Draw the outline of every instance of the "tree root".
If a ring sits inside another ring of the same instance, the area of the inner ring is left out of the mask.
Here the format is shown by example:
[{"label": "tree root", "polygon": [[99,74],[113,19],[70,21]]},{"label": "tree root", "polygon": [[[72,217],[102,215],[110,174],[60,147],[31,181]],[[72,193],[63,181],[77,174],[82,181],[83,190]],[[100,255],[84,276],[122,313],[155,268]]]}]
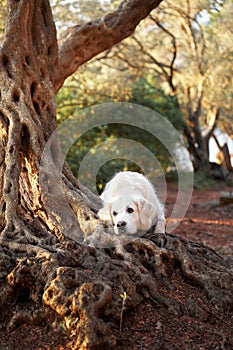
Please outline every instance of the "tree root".
[{"label": "tree root", "polygon": [[[6,295],[1,301],[2,306],[10,301],[12,306],[10,314],[4,316],[9,322],[9,328],[14,327],[24,322],[35,323],[42,319],[54,325],[56,319],[63,323],[72,340],[73,349],[93,349],[114,348],[117,342],[116,329],[119,329],[122,306],[121,294],[126,292],[127,297],[125,305],[128,310],[137,307],[143,299],[147,299],[161,307],[165,306],[170,314],[177,315],[187,314],[192,317],[200,317],[207,320],[210,313],[218,314],[221,310],[233,310],[233,275],[229,272],[225,261],[213,250],[201,244],[186,241],[173,235],[153,235],[149,233],[143,237],[135,239],[124,246],[101,248],[90,247],[67,240],[55,245],[49,250],[29,246],[25,247],[25,253],[29,254],[27,258],[19,257],[17,263],[10,255],[6,254],[2,256],[2,266],[6,264],[8,274],[2,290]],[[213,305],[212,310],[204,310],[197,300],[188,295],[179,295],[179,285],[174,283],[173,276],[179,276],[181,283],[190,284],[197,289],[197,293],[204,293]],[[20,309],[20,304],[22,300],[27,303],[29,312],[26,313],[24,308]],[[15,249],[11,244],[8,249]],[[17,247],[17,254],[22,253]],[[17,313],[15,308],[17,302]],[[15,262],[15,266],[10,268]]]}]

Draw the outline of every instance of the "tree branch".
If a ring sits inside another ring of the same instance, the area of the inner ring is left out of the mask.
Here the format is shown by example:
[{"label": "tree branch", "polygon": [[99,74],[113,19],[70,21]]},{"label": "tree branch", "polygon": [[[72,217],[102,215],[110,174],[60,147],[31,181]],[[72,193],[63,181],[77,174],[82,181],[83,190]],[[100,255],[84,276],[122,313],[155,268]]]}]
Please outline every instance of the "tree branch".
[{"label": "tree branch", "polygon": [[222,145],[220,144],[218,139],[214,133],[212,135],[218,147],[220,152],[222,153],[223,157],[223,163],[228,171],[233,172],[233,167],[231,163],[231,156],[229,148],[227,142],[226,142]]},{"label": "tree branch", "polygon": [[124,0],[116,10],[100,19],[94,20],[81,26],[76,26],[69,29],[59,43],[59,58],[58,63],[55,68],[54,79],[54,89],[56,93],[59,90],[63,84],[66,78],[72,74],[83,64],[100,53],[116,44],[132,34],[139,22],[149,15],[150,12],[157,7],[162,0],[148,0],[144,1],[136,0]]},{"label": "tree branch", "polygon": [[204,133],[203,132],[203,137],[207,137],[208,139],[212,136],[215,129],[217,125],[217,122],[219,118],[220,112],[220,108],[218,105],[214,107],[209,107],[208,111],[207,112],[207,116],[206,121],[207,127]]},{"label": "tree branch", "polygon": [[169,36],[170,36],[172,45],[172,58],[169,67],[169,72],[167,75],[167,81],[173,93],[177,92],[176,91],[176,87],[173,82],[173,79],[175,68],[174,66],[177,55],[177,50],[176,37],[167,29],[162,24],[158,19],[156,19],[151,15],[150,14],[150,19],[164,32]]}]

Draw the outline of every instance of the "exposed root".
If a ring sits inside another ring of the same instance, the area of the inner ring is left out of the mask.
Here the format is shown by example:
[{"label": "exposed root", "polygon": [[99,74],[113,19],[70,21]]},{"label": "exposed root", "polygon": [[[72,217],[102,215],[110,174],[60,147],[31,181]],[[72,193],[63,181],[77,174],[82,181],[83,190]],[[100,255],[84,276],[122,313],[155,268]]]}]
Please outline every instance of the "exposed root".
[{"label": "exposed root", "polygon": [[[120,246],[121,238],[118,246],[99,249],[78,244],[68,240],[47,249],[28,245],[20,245],[1,241],[7,251],[2,257],[1,264],[7,268],[7,281],[4,285],[5,296],[1,301],[2,306],[10,301],[12,305],[22,299],[29,304],[27,313],[20,305],[14,313],[14,306],[5,318],[9,318],[9,328],[15,327],[24,322],[33,324],[41,320],[57,319],[63,322],[71,338],[74,349],[96,349],[111,348],[115,346],[117,341],[114,330],[119,328],[122,306],[121,294],[125,292],[127,296],[125,304],[126,310],[137,307],[143,299],[147,299],[159,306],[164,305],[170,314],[177,315],[187,314],[192,317],[200,317],[207,320],[211,312],[217,316],[219,311],[225,309],[229,310],[233,308],[233,276],[228,270],[225,261],[211,249],[201,244],[186,241],[172,235],[166,235],[161,248],[161,237],[148,234],[144,237],[135,239],[124,246]],[[203,309],[198,300],[186,295],[176,297],[176,290],[180,288],[172,283],[174,274],[179,275],[184,282],[197,287],[197,293],[200,287],[213,304],[212,311]],[[29,258],[20,258],[14,267],[14,255],[10,254],[10,250],[16,254],[22,254],[23,247]],[[116,244],[116,235],[113,240]]]}]

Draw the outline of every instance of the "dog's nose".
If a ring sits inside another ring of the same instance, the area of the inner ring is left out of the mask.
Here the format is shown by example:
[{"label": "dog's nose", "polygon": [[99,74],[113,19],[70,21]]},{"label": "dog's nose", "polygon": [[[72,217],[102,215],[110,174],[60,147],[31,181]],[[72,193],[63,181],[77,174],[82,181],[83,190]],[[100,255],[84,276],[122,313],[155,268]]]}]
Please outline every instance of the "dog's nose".
[{"label": "dog's nose", "polygon": [[124,221],[119,221],[117,224],[117,226],[118,228],[126,226],[126,222]]}]

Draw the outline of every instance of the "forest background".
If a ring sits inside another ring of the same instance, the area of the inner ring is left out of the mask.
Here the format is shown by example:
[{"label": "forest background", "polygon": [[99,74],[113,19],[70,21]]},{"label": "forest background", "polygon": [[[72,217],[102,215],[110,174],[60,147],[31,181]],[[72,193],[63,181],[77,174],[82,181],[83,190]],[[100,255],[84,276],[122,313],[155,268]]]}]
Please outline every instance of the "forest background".
[{"label": "forest background", "polygon": [[[233,150],[231,139],[232,135],[232,36],[231,21],[233,8],[232,1],[185,1],[185,7],[183,2],[179,1],[172,2],[166,1],[160,5],[156,15],[152,13],[137,29],[135,34],[93,60],[70,79],[59,93],[57,98],[58,106],[58,117],[60,121],[76,113],[79,108],[87,107],[94,104],[112,101],[127,101],[140,104],[152,108],[164,116],[183,134],[193,162],[194,168],[198,174],[196,184],[204,177],[212,174],[210,160],[222,165],[225,169],[220,171],[224,179],[228,178],[228,172],[233,170],[230,159],[230,155]],[[72,148],[68,156],[73,169],[77,173],[78,166],[88,150],[95,144],[102,142],[107,138],[125,136],[136,141],[141,142],[156,155],[165,172],[171,173],[172,165],[172,160],[165,148],[156,140],[131,127],[111,125],[92,130]],[[79,6],[81,15],[80,21],[86,20],[83,14],[91,19],[93,15],[91,9],[96,7],[100,12],[94,15],[98,17],[109,11],[109,6],[115,7],[116,2],[102,2],[96,1],[91,4],[89,2],[67,3],[66,14],[55,6],[57,16],[57,22],[68,25],[67,18],[73,19],[67,15],[72,12],[72,6]],[[120,169],[128,169],[139,170],[136,165],[126,160],[117,159],[105,164],[101,170],[97,179],[98,183],[106,182],[113,173]]]},{"label": "forest background", "polygon": [[[223,0],[184,1],[163,1],[158,9],[140,24],[133,35],[91,60],[68,79],[57,95],[57,109],[58,123],[62,122],[72,115],[76,115],[80,109],[107,102],[126,101],[146,106],[160,113],[171,122],[184,138],[196,171],[195,186],[201,182],[205,183],[207,178],[212,175],[219,177],[229,182],[232,176],[233,130],[232,117],[233,97],[233,45],[232,26],[233,0]],[[125,136],[143,144],[154,153],[166,174],[176,176],[171,158],[165,148],[156,140],[136,128],[113,124],[109,124],[94,128],[81,137],[69,151],[68,161],[76,175],[83,158],[93,146],[106,140]],[[53,0],[52,5],[53,12],[60,39],[69,26],[103,16],[118,5],[120,1],[81,0],[73,1]],[[140,164],[135,164],[125,159],[117,159],[118,149],[115,149],[116,158],[104,165],[99,171],[97,181],[100,190],[112,174],[119,170],[140,170]],[[1,0],[0,15],[0,38],[3,39],[6,11],[6,0]],[[101,156],[96,153],[95,157]]]}]

